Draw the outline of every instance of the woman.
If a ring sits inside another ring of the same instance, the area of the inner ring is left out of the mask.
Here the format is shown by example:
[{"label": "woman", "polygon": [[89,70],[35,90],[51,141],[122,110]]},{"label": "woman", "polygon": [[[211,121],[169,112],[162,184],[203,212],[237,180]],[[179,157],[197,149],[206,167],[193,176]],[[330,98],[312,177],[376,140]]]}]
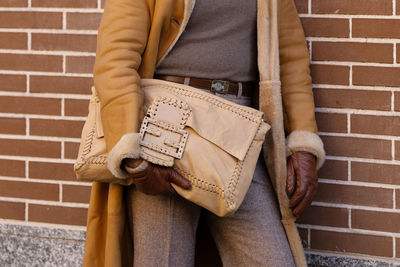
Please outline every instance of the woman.
[{"label": "woman", "polygon": [[[203,90],[209,90],[213,83],[210,79],[228,80],[236,89],[233,95],[219,95],[244,105],[251,105],[249,97],[254,96],[259,103],[259,109],[264,112],[265,120],[273,127],[264,144],[264,157],[279,203],[280,215],[261,159],[257,165],[252,184],[242,206],[232,217],[218,218],[210,214],[206,215],[223,261],[225,265],[294,266],[306,266],[304,255],[294,220],[311,202],[317,187],[316,169],[322,165],[324,158],[323,145],[317,134],[307,48],[300,22],[292,0],[224,1],[190,0],[107,0],[99,29],[94,74],[94,81],[102,106],[101,113],[107,149],[110,172],[120,178],[132,178],[136,186],[127,187],[111,184],[94,183],[89,208],[84,266],[132,266],[134,260],[135,266],[156,266],[161,265],[184,266],[193,264],[194,239],[200,208],[174,195],[171,182],[190,191],[190,183],[170,168],[162,168],[137,159],[139,148],[137,134],[143,114],[143,94],[140,88],[140,79],[156,77],[194,85],[200,83]],[[259,83],[259,94],[256,87],[251,86],[252,82]],[[133,250],[131,231],[135,240]],[[134,169],[134,175],[127,171]],[[287,135],[285,146],[285,131]]]}]

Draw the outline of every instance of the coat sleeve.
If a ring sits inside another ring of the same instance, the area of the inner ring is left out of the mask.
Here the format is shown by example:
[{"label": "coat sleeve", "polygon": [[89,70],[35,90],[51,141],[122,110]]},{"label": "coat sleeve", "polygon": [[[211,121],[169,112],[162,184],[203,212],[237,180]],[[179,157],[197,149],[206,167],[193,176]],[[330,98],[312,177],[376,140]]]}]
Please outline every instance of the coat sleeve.
[{"label": "coat sleeve", "polygon": [[289,155],[297,151],[307,151],[313,154],[317,157],[317,168],[321,167],[325,158],[325,153],[322,141],[319,137],[315,117],[315,111],[313,94],[312,89],[312,82],[310,74],[310,61],[304,32],[293,0],[278,0],[278,23],[279,43],[280,73],[282,89],[282,94],[285,122],[285,128],[287,135],[287,151]]},{"label": "coat sleeve", "polygon": [[95,62],[93,73],[94,85],[101,103],[101,116],[108,157],[107,166],[115,177],[127,179],[128,175],[121,167],[122,158],[139,158],[139,131],[142,114],[143,98],[143,93],[140,87],[140,79],[138,71],[146,44],[150,25],[150,14],[145,0],[107,0],[98,30]]}]

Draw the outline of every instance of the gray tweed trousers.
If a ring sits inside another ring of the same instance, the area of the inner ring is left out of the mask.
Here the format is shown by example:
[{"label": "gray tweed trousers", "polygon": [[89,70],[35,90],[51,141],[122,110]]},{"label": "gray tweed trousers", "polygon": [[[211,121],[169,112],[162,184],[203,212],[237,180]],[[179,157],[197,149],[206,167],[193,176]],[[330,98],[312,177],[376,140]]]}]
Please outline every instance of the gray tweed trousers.
[{"label": "gray tweed trousers", "polygon": [[[248,192],[240,208],[232,215],[225,217],[219,217],[184,199],[179,196],[168,196],[162,195],[152,196],[141,193],[134,186],[128,187],[128,200],[129,218],[134,245],[134,266],[158,267],[165,266],[194,266],[195,241],[200,212],[207,223],[217,247],[224,266],[277,266],[281,267],[288,266],[295,266],[288,242],[281,222],[276,197],[268,176],[264,162],[260,157],[257,163],[253,179]],[[227,99],[243,105],[251,105],[251,99],[244,97],[233,97]]]}]

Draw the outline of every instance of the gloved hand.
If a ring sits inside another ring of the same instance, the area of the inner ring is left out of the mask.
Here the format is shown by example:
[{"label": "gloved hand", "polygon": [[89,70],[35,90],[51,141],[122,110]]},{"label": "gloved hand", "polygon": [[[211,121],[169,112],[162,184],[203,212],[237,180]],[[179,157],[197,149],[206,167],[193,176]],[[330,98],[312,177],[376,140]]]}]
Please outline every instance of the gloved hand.
[{"label": "gloved hand", "polygon": [[289,205],[293,212],[293,213],[297,218],[308,207],[309,207],[313,199],[317,192],[318,183],[318,179],[316,167],[316,159],[314,155],[308,152],[299,151],[294,153],[289,157],[287,167],[287,171],[286,192],[290,199]]},{"label": "gloved hand", "polygon": [[[183,177],[172,168],[156,165],[148,162],[148,167],[141,171],[131,174],[134,183],[139,191],[146,194],[153,195],[163,194],[174,195],[176,194],[176,192],[170,183],[173,183],[184,189],[189,190],[191,189],[191,185],[190,181]],[[122,162],[129,167],[136,168],[140,164],[142,160],[135,160],[127,159]]]}]

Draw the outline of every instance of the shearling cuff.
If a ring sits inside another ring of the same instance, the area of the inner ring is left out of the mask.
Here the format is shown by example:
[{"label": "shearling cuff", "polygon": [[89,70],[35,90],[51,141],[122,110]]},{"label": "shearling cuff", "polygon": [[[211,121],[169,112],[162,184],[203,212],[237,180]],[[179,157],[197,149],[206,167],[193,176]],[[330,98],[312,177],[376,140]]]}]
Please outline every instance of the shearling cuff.
[{"label": "shearling cuff", "polygon": [[130,174],[134,174],[145,170],[149,165],[149,163],[147,161],[143,160],[137,167],[133,168],[132,168],[128,166],[124,166],[126,171]]},{"label": "shearling cuff", "polygon": [[118,143],[116,144],[108,154],[107,163],[107,167],[110,171],[116,178],[123,179],[130,177],[129,173],[121,166],[122,160],[126,158],[132,158],[136,159],[140,157],[140,147],[139,143],[140,139],[140,133],[130,133],[122,136]]},{"label": "shearling cuff", "polygon": [[324,146],[322,141],[318,135],[314,133],[305,131],[292,131],[287,138],[287,157],[297,151],[305,151],[311,153],[316,156],[317,160],[316,164],[318,170],[322,166],[325,160],[325,153]]}]

